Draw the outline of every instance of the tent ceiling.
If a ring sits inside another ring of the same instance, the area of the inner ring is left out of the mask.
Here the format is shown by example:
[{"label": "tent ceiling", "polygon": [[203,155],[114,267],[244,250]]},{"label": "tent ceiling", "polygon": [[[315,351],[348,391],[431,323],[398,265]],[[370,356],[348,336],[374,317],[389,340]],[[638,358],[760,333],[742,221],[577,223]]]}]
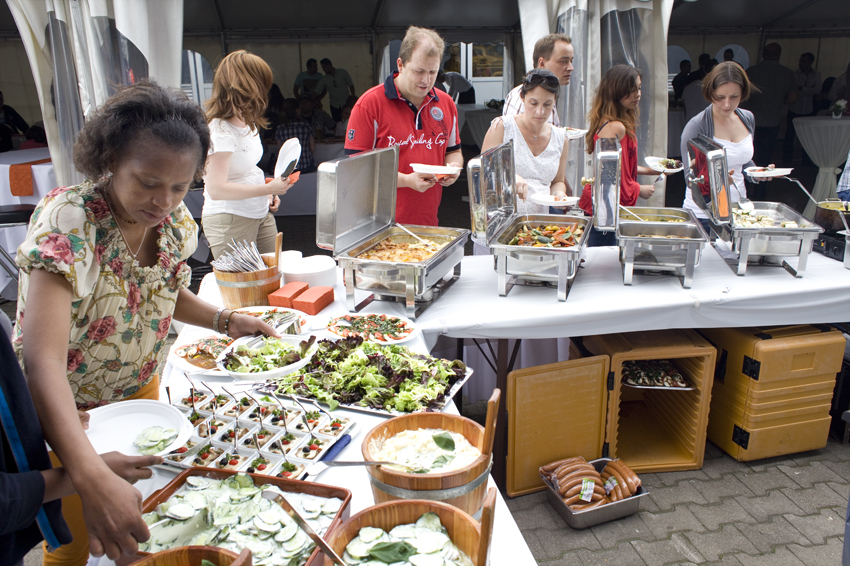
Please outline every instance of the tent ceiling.
[{"label": "tent ceiling", "polygon": [[681,33],[690,30],[724,30],[728,32],[739,28],[759,29],[763,28],[790,31],[803,32],[807,29],[827,30],[831,28],[842,31],[846,34],[850,28],[850,2],[833,0],[751,0],[741,1],[719,0],[699,0],[691,3],[677,0],[671,16],[670,25],[670,33]]}]

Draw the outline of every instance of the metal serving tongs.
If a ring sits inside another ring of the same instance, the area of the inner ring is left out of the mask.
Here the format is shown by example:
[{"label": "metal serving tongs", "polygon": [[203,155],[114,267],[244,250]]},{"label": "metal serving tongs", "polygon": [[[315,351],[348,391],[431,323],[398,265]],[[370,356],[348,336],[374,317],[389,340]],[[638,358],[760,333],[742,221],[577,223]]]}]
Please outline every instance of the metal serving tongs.
[{"label": "metal serving tongs", "polygon": [[[277,331],[295,323],[297,332],[295,334],[300,334],[301,327],[300,326],[300,315],[295,312],[291,312],[285,314],[277,321],[273,327]],[[261,344],[265,335],[260,335],[245,344],[248,348],[254,348],[260,344]]]},{"label": "metal serving tongs", "polygon": [[425,245],[430,248],[436,247],[435,243],[424,239],[420,237],[405,227],[401,224],[396,223],[397,228],[398,227],[408,234],[412,236],[421,242]]},{"label": "metal serving tongs", "polygon": [[278,504],[299,526],[333,563],[346,566],[346,564],[327,543],[327,542],[312,529],[307,522],[290,504],[277,490],[267,489],[262,492],[262,496],[268,500]]}]

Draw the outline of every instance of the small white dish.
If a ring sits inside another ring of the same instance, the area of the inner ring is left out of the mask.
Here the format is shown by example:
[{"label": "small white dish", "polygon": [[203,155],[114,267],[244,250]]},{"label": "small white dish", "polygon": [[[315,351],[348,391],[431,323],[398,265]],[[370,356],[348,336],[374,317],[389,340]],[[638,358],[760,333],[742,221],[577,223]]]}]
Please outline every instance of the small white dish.
[{"label": "small white dish", "polygon": [[793,168],[776,168],[767,170],[763,167],[750,167],[744,170],[751,177],[760,179],[763,178],[771,178],[790,174],[793,170]]},{"label": "small white dish", "polygon": [[581,129],[569,127],[564,127],[567,138],[571,140],[576,139],[582,138],[587,133],[588,129]]},{"label": "small white dish", "polygon": [[291,138],[284,143],[279,152],[274,171],[275,178],[282,177],[286,172],[286,177],[293,172],[301,154],[302,149],[300,142],[297,138]]},{"label": "small white dish", "polygon": [[423,174],[444,175],[453,175],[459,173],[462,169],[459,167],[430,165],[426,164],[413,163],[410,165],[414,172]]},{"label": "small white dish", "polygon": [[[683,165],[677,168],[667,168],[663,167],[660,163],[661,160],[667,158],[648,156],[645,159],[647,166],[656,171],[665,173],[669,174],[678,172],[684,169]],[[675,160],[680,162],[681,164],[682,162],[678,160]]]},{"label": "small white dish", "polygon": [[118,402],[88,410],[90,417],[89,428],[86,432],[88,439],[98,454],[116,451],[129,456],[141,455],[133,442],[143,430],[153,426],[159,426],[176,430],[178,434],[172,442],[156,455],[164,455],[184,445],[190,438],[194,429],[186,417],[177,407],[155,400],[138,399]]},{"label": "small white dish", "polygon": [[565,200],[556,200],[554,196],[550,194],[532,193],[534,194],[529,195],[529,199],[536,204],[544,206],[550,206],[558,208],[570,208],[576,205],[581,197],[567,196]]}]

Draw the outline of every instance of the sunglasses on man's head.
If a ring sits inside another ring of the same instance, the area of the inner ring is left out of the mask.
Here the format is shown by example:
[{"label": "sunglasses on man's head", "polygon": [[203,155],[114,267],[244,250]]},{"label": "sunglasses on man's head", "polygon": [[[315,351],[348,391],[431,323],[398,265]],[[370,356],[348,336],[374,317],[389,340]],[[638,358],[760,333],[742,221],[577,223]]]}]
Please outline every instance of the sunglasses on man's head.
[{"label": "sunglasses on man's head", "polygon": [[546,83],[551,87],[558,88],[560,85],[559,79],[556,76],[552,75],[534,74],[528,75],[525,80],[525,83],[530,86],[537,86]]}]

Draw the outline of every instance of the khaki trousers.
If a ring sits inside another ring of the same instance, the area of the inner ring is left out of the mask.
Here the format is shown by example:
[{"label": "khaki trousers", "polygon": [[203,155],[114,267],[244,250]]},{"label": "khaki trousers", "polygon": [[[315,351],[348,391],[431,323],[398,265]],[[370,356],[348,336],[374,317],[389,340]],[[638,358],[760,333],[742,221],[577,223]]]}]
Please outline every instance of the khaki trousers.
[{"label": "khaki trousers", "polygon": [[206,215],[202,216],[202,226],[215,260],[217,259],[226,251],[230,249],[226,246],[233,238],[238,242],[245,240],[249,242],[255,242],[260,253],[273,253],[277,231],[274,215],[270,212],[262,219],[253,219],[226,213]]}]

